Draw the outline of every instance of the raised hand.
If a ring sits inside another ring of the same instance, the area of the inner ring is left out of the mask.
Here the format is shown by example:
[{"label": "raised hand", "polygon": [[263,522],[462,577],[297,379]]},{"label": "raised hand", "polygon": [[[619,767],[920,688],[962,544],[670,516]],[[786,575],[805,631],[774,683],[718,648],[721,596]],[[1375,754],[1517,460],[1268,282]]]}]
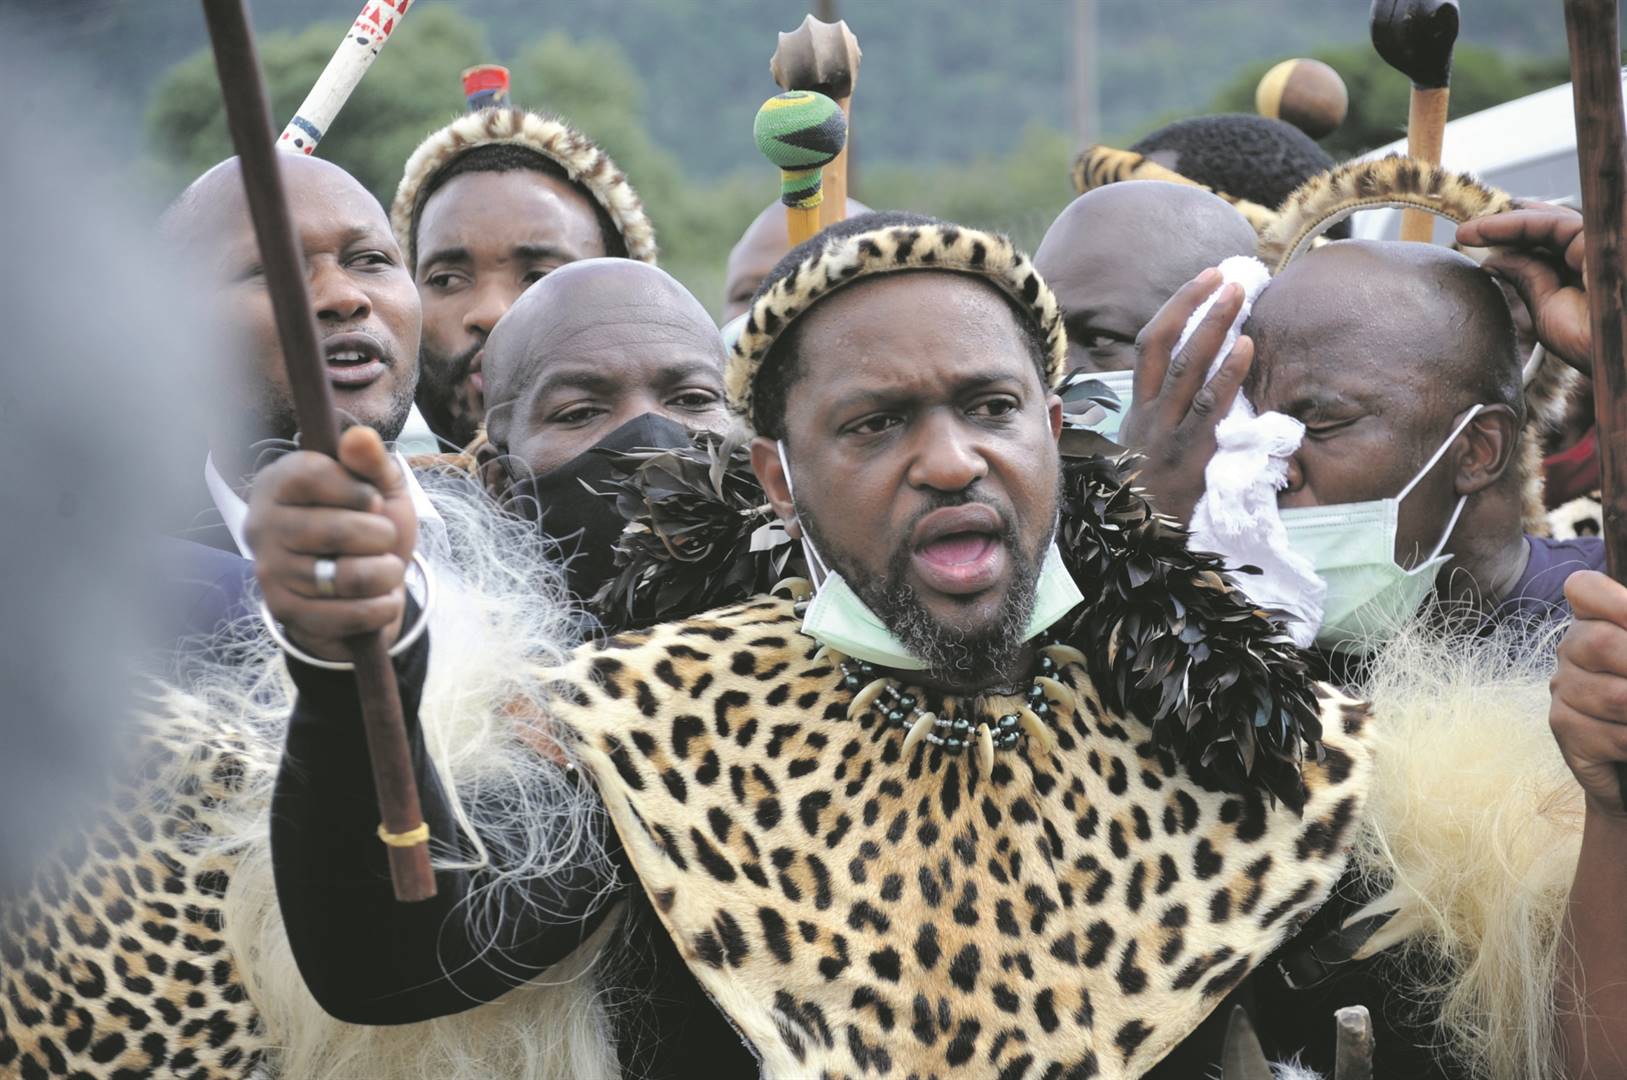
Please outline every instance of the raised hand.
[{"label": "raised hand", "polygon": [[[254,483],[246,526],[247,540],[254,553],[255,570],[269,609],[295,644],[323,659],[348,660],[343,638],[383,629],[390,643],[399,636],[405,608],[405,573],[416,543],[416,516],[401,468],[372,429],[356,425],[341,436],[338,461],[313,452],[293,452],[260,472]],[[331,560],[332,578],[325,583],[322,562]]]},{"label": "raised hand", "polygon": [[1626,818],[1616,766],[1627,762],[1627,587],[1598,572],[1583,571],[1572,574],[1564,587],[1575,616],[1558,649],[1558,666],[1551,683],[1550,726],[1568,764],[1593,807],[1617,818]]},{"label": "raised hand", "polygon": [[1207,372],[1243,302],[1244,292],[1236,283],[1222,286],[1216,302],[1178,355],[1173,354],[1185,325],[1222,280],[1218,270],[1209,268],[1172,295],[1137,338],[1138,355],[1131,401],[1120,430],[1119,443],[1146,456],[1138,479],[1159,511],[1186,524],[1204,490],[1204,471],[1216,448],[1215,428],[1230,410],[1253,361],[1253,340],[1240,335],[1212,380],[1205,382]]},{"label": "raised hand", "polygon": [[1468,221],[1458,227],[1456,241],[1471,247],[1498,247],[1481,265],[1511,283],[1530,311],[1536,337],[1550,352],[1581,372],[1589,373],[1591,337],[1584,271],[1584,238],[1582,214],[1568,207],[1527,202],[1517,209]]}]

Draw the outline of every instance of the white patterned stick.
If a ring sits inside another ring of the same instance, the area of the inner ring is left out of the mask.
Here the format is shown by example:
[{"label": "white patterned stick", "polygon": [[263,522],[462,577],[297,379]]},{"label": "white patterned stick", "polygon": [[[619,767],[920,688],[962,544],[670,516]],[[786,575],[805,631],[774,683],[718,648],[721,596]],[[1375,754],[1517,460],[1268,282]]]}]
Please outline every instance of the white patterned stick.
[{"label": "white patterned stick", "polygon": [[336,52],[278,140],[278,149],[289,152],[311,154],[363,76],[404,17],[412,0],[367,0]]}]

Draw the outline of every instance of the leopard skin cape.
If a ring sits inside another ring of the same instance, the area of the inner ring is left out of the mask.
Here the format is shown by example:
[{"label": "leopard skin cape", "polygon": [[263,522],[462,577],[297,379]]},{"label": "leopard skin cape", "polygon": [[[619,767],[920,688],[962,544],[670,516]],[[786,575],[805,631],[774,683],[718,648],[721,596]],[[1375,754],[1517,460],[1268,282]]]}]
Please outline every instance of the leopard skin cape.
[{"label": "leopard skin cape", "polygon": [[767,596],[582,647],[562,674],[556,717],[575,738],[643,885],[688,965],[761,1059],[766,1077],[1136,1077],[1158,1061],[1322,902],[1342,872],[1370,774],[1368,710],[1322,686],[1313,689],[1322,727],[1318,759],[1303,764],[1300,811],[1258,788],[1199,781],[1134,713],[1112,711],[1082,665],[1070,664],[1059,675],[1081,704],[1072,715],[1057,710],[1053,753],[1026,739],[983,773],[976,754],[955,756],[924,742],[903,753],[904,731],[868,711],[849,719],[852,697],[840,670],[804,635],[791,600]]}]

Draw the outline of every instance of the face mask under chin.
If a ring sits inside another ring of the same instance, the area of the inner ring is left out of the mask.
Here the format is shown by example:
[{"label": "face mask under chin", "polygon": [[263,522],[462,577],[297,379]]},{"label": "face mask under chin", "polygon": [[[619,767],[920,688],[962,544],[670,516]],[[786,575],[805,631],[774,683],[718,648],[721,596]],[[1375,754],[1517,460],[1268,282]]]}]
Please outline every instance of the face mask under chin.
[{"label": "face mask under chin", "polygon": [[616,475],[611,452],[686,447],[692,442],[690,431],[671,419],[651,413],[629,421],[574,458],[542,474],[514,479],[503,499],[508,509],[531,521],[557,545],[570,592],[581,600],[588,600],[614,575],[614,546],[625,524],[612,499],[595,493],[609,491]]},{"label": "face mask under chin", "polygon": [[[804,618],[801,632],[839,652],[896,671],[924,671],[930,665],[904,642],[836,570],[825,561],[805,526],[802,544],[815,585],[815,595]],[[1065,567],[1054,539],[1047,547],[1034,588],[1033,602],[1019,641],[1030,641],[1061,619],[1084,599]],[[783,441],[776,444],[789,490],[794,502],[794,487]]]}]

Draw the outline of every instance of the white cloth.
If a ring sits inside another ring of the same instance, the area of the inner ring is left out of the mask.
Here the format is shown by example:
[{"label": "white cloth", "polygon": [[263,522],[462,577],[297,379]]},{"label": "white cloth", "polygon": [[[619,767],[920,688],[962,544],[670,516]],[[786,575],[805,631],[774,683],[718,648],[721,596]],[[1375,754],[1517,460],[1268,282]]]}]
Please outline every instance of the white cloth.
[{"label": "white cloth", "polygon": [[[1205,492],[1196,506],[1191,523],[1191,548],[1221,554],[1229,567],[1256,566],[1261,573],[1235,575],[1234,580],[1257,605],[1282,613],[1287,631],[1299,648],[1310,646],[1321,623],[1326,587],[1309,560],[1291,550],[1277,507],[1277,494],[1286,483],[1288,462],[1303,440],[1304,425],[1277,411],[1258,415],[1241,391],[1216,430],[1217,450],[1205,469]],[[1245,302],[1210,367],[1208,378],[1213,377],[1237,340],[1254,303],[1270,281],[1269,271],[1258,259],[1236,255],[1219,264],[1223,282],[1241,285]],[[1184,346],[1216,299],[1219,289],[1196,311],[1183,331],[1177,351]]]},{"label": "white cloth", "polygon": [[[252,559],[253,555],[244,535],[244,527],[248,509],[246,503],[220,473],[209,454],[206,458],[204,478],[213,502],[240,553],[244,558]],[[438,513],[414,475],[405,457],[399,453],[394,453],[397,463],[402,470],[419,525],[419,547],[428,555],[444,554],[448,547],[445,522]]]}]

